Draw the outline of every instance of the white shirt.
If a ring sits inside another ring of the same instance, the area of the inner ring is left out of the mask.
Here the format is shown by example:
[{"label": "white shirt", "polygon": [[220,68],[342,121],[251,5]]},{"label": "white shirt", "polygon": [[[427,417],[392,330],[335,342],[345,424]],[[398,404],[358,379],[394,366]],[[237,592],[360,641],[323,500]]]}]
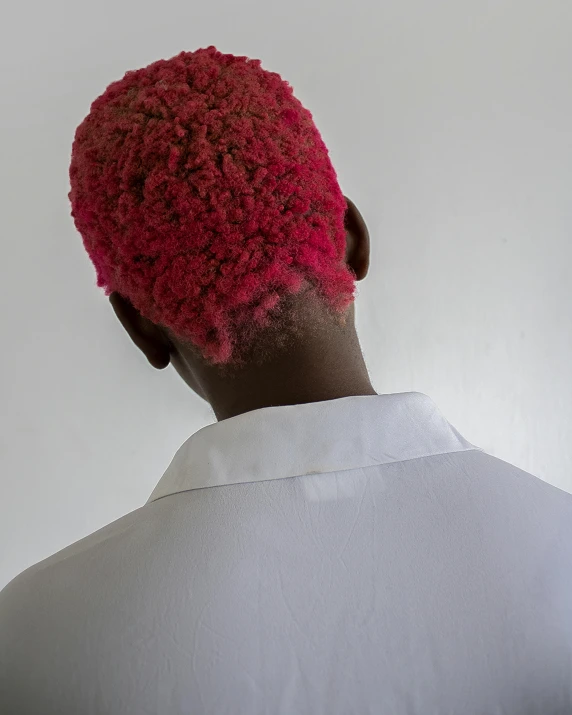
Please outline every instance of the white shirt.
[{"label": "white shirt", "polygon": [[0,594],[0,713],[8,715],[256,715],[379,714],[396,715],[558,715],[572,712],[572,496],[468,443],[442,415],[428,396],[414,392],[350,397],[314,403],[258,409],[203,427],[181,447],[147,504],[20,574]]}]

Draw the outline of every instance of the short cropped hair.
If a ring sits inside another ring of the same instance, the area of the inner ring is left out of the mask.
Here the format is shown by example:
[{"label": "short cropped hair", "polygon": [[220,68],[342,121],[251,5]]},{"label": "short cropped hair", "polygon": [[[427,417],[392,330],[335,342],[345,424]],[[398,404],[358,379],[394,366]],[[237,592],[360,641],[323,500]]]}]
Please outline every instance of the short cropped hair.
[{"label": "short cropped hair", "polygon": [[263,69],[259,60],[222,53],[212,46],[154,62],[143,69],[129,71],[92,102],[89,113],[75,131],[69,172],[71,215],[97,272],[97,286],[122,295],[147,318],[193,344],[210,364],[236,364],[261,330],[279,318],[283,299],[309,285],[334,313],[341,314],[354,299],[355,275],[345,262],[344,198],[327,150],[310,112],[294,97],[292,87],[277,74]]}]

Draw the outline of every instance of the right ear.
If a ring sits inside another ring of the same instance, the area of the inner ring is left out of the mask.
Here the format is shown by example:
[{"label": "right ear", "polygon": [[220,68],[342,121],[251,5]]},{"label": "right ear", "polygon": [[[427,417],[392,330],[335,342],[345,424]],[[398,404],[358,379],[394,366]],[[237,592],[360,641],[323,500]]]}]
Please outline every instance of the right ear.
[{"label": "right ear", "polygon": [[170,362],[170,347],[168,339],[160,328],[149,320],[141,315],[137,309],[133,307],[131,303],[117,292],[112,292],[109,297],[110,302],[116,315],[136,346],[141,350],[152,366],[158,369],[162,369],[168,366]]},{"label": "right ear", "polygon": [[355,205],[348,197],[345,197],[347,207],[344,218],[344,223],[346,231],[346,262],[355,274],[358,281],[366,277],[369,268],[370,254],[370,246],[369,233],[363,217]]}]

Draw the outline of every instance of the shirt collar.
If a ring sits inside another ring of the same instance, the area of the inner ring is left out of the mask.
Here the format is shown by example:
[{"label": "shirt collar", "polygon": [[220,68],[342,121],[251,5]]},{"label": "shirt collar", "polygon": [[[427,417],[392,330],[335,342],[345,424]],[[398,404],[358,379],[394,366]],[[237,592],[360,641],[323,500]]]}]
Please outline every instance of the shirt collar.
[{"label": "shirt collar", "polygon": [[440,412],[432,399],[419,391],[389,394],[352,396],[325,401],[260,408],[205,426],[192,435],[180,448],[149,498],[148,503],[171,494],[200,488],[276,479],[364,467],[446,453],[479,449],[465,440]]}]

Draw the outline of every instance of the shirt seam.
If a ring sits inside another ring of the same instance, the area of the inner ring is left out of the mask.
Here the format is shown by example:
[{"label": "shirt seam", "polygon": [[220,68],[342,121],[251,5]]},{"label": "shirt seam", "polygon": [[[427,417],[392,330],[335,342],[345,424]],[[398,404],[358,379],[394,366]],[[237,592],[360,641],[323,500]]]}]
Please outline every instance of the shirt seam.
[{"label": "shirt seam", "polygon": [[367,465],[360,465],[345,469],[333,469],[325,471],[316,471],[300,474],[281,477],[270,477],[266,479],[260,479],[248,481],[229,482],[222,484],[213,484],[201,486],[191,487],[187,489],[176,490],[153,499],[149,499],[144,505],[145,506],[167,497],[186,492],[221,487],[231,486],[241,484],[250,484],[269,481],[276,481],[284,479],[292,479],[321,474],[330,474],[334,472],[341,473],[347,471],[353,471],[357,469],[365,469],[377,466],[383,466],[387,464],[398,464],[419,459],[425,459],[436,456],[442,456],[448,454],[456,454],[465,452],[476,451],[486,453],[483,448],[472,446],[466,449],[450,450],[442,452],[428,454],[385,462],[381,462]]}]

